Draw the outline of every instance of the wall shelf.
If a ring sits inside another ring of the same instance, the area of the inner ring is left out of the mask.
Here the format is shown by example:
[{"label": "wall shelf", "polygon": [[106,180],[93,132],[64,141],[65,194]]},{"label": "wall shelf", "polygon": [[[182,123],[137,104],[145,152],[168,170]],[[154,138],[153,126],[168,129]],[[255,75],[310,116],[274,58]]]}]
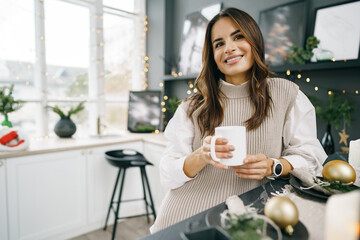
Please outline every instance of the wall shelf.
[{"label": "wall shelf", "polygon": [[338,69],[349,68],[353,68],[360,67],[360,61],[358,60],[349,60],[347,61],[338,61],[334,62],[330,61],[322,62],[311,63],[301,64],[290,64],[288,63],[282,66],[278,66],[270,67],[270,70],[274,72],[286,72],[287,70],[294,71],[308,71],[325,70]]},{"label": "wall shelf", "polygon": [[197,78],[198,74],[195,73],[193,74],[186,75],[175,77],[172,75],[165,75],[163,79],[165,80],[163,81],[170,81],[185,80],[193,80]]}]

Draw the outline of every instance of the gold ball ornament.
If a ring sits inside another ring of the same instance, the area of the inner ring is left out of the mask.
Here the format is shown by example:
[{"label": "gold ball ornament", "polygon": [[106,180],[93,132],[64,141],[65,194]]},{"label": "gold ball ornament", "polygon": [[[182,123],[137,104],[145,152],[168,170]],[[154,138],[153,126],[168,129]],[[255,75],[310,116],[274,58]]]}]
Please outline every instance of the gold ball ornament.
[{"label": "gold ball ornament", "polygon": [[277,197],[273,197],[266,202],[264,210],[265,216],[266,216],[275,222],[279,227],[284,229],[287,234],[292,235],[294,230],[292,226],[295,226],[298,221],[299,215],[298,210],[295,204],[289,198],[280,196],[275,196]]},{"label": "gold ball ornament", "polygon": [[348,183],[352,182],[354,183],[356,179],[356,173],[354,169],[351,165],[344,161],[340,160],[332,160],[324,165],[322,172],[323,177],[325,180],[332,181],[341,181],[344,183]]}]

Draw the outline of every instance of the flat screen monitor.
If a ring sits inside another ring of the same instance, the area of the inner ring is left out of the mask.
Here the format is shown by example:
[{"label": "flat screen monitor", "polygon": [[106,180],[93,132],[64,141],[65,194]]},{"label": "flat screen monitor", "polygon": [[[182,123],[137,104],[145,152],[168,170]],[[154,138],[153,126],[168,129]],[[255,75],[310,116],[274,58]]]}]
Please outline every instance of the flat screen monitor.
[{"label": "flat screen monitor", "polygon": [[161,118],[161,91],[130,91],[129,95],[128,118],[128,129],[130,132],[141,133],[146,133],[153,132],[156,130],[160,130]]}]

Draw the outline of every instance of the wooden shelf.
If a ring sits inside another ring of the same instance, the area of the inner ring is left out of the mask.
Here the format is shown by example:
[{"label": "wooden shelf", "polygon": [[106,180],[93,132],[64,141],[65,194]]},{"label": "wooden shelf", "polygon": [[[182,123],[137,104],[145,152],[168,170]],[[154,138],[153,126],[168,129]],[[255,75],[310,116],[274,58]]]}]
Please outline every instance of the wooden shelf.
[{"label": "wooden shelf", "polygon": [[185,80],[193,80],[197,78],[198,74],[190,74],[188,75],[187,75],[175,77],[172,75],[165,75],[163,79],[165,80],[163,81],[170,81]]},{"label": "wooden shelf", "polygon": [[270,70],[274,72],[286,72],[287,70],[294,71],[308,71],[325,70],[336,69],[351,68],[360,67],[360,61],[358,60],[349,60],[347,61],[338,61],[334,62],[330,61],[313,63],[307,63],[303,65],[301,64],[290,64],[288,63],[282,66],[278,66],[270,67]]},{"label": "wooden shelf", "polygon": [[[281,73],[285,72],[284,73],[288,70],[293,71],[309,71],[326,70],[339,69],[356,68],[360,68],[360,60],[350,60],[346,61],[335,61],[337,62],[328,61],[312,63],[300,64],[294,64],[286,63],[286,64],[282,66],[278,66],[270,67],[271,72]],[[197,78],[198,74],[194,73],[195,74],[191,74],[182,76],[175,77],[172,75],[165,75],[163,78],[164,81],[175,81],[190,80],[194,80]]]}]

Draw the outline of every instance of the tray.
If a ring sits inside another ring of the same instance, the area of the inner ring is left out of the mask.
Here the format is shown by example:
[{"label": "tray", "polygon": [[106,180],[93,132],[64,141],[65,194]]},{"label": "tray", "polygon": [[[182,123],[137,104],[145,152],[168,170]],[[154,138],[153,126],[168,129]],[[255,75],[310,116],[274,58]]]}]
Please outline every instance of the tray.
[{"label": "tray", "polygon": [[[206,215],[205,218],[206,225],[210,227],[219,226],[220,228],[221,224],[220,215],[226,208],[226,204],[222,204],[209,210]],[[306,228],[302,222],[298,220],[298,222],[294,227],[294,232],[292,236],[290,236],[282,230],[283,239],[286,240],[292,240],[297,239],[306,240],[309,238],[309,234]],[[267,235],[273,239],[278,239],[277,233],[275,229],[270,225],[268,225],[267,228]]]}]

